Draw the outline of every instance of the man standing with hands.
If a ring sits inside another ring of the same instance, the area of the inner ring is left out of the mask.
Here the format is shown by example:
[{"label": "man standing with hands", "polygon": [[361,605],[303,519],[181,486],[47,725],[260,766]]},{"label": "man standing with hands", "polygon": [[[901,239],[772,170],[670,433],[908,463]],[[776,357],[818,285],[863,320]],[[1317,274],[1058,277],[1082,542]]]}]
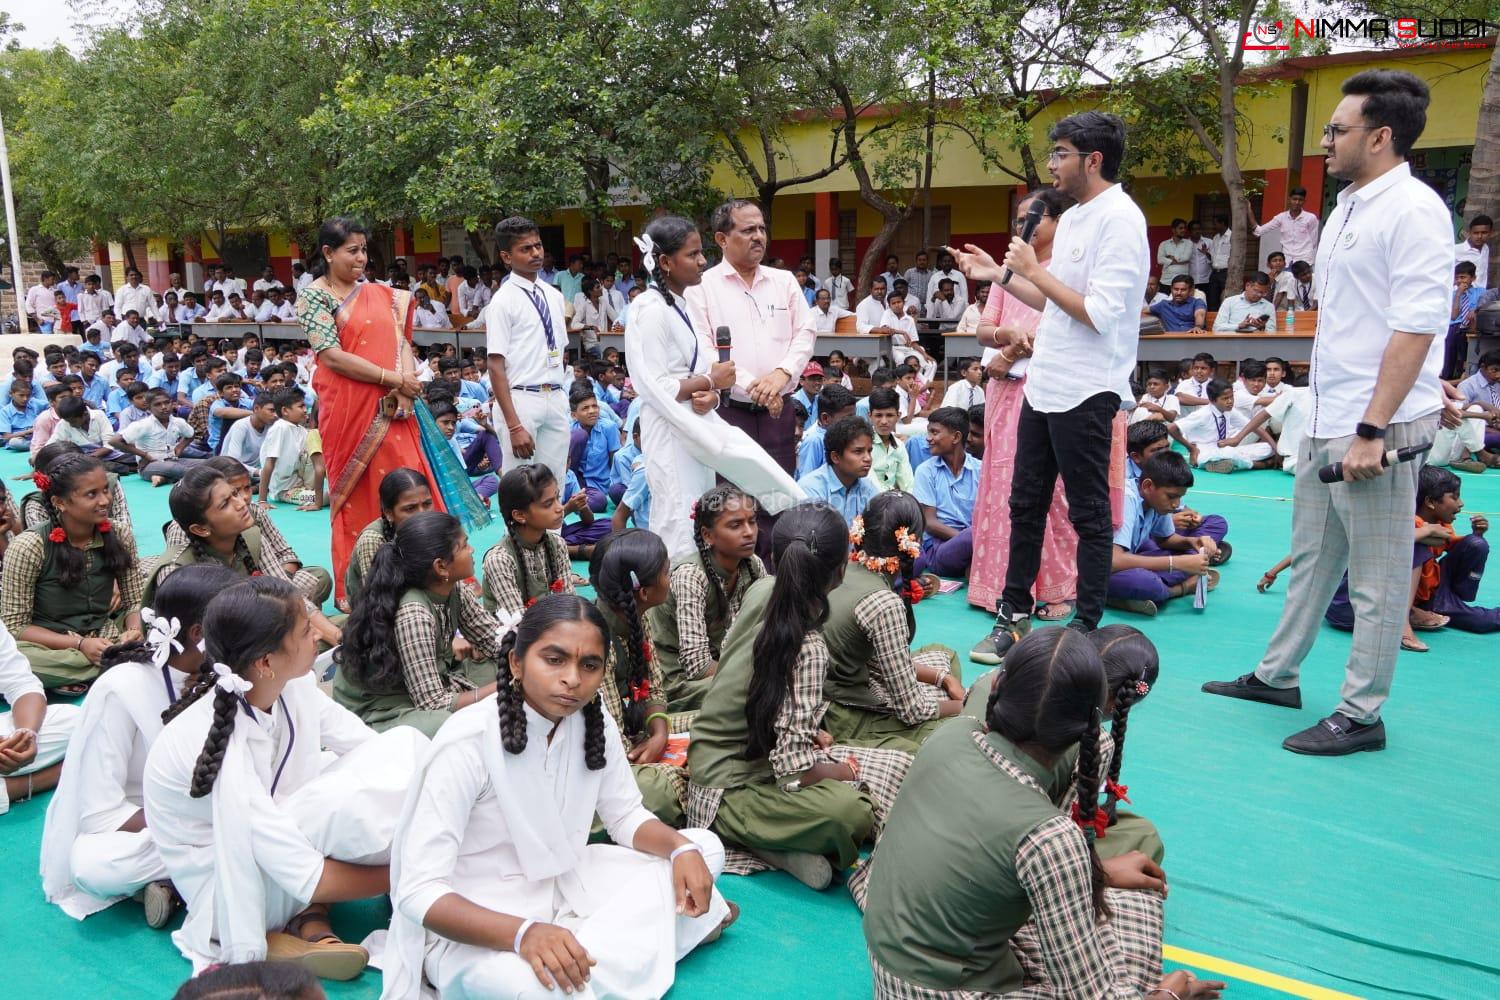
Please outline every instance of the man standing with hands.
[{"label": "man standing with hands", "polygon": [[[1078,202],[1058,219],[1049,266],[1041,266],[1031,245],[1015,235],[1003,262],[1013,275],[1005,291],[1043,313],[1034,332],[1014,331],[1008,350],[1031,355],[1017,430],[1017,453],[1028,459],[1016,465],[1010,497],[1012,528],[1005,586],[988,643],[1000,658],[1028,630],[1047,517],[1058,475],[1062,476],[1071,523],[1077,534],[1077,608],[1071,627],[1091,632],[1102,616],[1112,561],[1112,531],[1108,473],[1114,421],[1122,400],[1131,397],[1129,378],[1136,362],[1140,308],[1149,268],[1150,252],[1144,215],[1116,181],[1125,146],[1125,124],[1116,115],[1087,111],[1061,120],[1048,133],[1053,145],[1046,162],[1057,189]],[[968,268],[971,277],[991,277]]]},{"label": "man standing with hands", "polygon": [[[792,272],[762,266],[768,236],[760,207],[753,200],[733,199],[716,208],[710,221],[724,259],[704,273],[701,284],[687,288],[684,298],[702,328],[712,332],[725,325],[731,332],[731,359],[736,363],[737,381],[724,398],[722,417],[754,438],[785,472],[796,474],[795,414],[787,399],[813,354],[816,343],[814,317]],[[770,531],[762,530],[759,545],[769,555]],[[762,511],[762,528],[769,526],[769,517]]]},{"label": "man standing with hands", "polygon": [[[1329,717],[1283,741],[1283,747],[1296,753],[1331,756],[1385,748],[1385,729],[1379,715],[1390,690],[1409,602],[1413,513],[1420,459],[1385,469],[1385,450],[1432,443],[1446,402],[1439,377],[1454,261],[1449,215],[1439,196],[1413,175],[1405,158],[1425,127],[1429,87],[1410,73],[1381,69],[1362,72],[1343,82],[1343,98],[1322,133],[1329,175],[1348,180],[1318,244],[1315,270],[1320,308],[1309,377],[1311,415],[1297,464],[1293,514],[1292,579],[1279,624],[1257,669],[1236,679],[1204,684],[1207,693],[1300,709],[1299,667],[1317,638],[1323,614],[1346,568],[1355,612],[1354,636],[1338,707]],[[1344,481],[1326,485],[1317,480],[1319,468],[1341,460]]]}]

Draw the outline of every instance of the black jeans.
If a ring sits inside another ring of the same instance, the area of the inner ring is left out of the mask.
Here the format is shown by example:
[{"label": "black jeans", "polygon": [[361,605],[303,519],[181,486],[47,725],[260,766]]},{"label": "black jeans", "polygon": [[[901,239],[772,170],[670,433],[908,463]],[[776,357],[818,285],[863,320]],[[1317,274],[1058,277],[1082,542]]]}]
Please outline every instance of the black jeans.
[{"label": "black jeans", "polygon": [[1058,475],[1062,477],[1071,523],[1077,534],[1077,595],[1075,621],[1089,628],[1096,627],[1102,614],[1111,568],[1113,540],[1108,476],[1113,422],[1121,402],[1117,394],[1107,392],[1094,395],[1071,410],[1054,413],[1037,412],[1024,401],[1017,430],[1016,456],[1010,498],[1011,535],[1007,574],[1002,598],[1016,613],[1030,612],[1033,607],[1032,589],[1039,570],[1046,520]]},{"label": "black jeans", "polygon": [[1211,273],[1206,298],[1207,310],[1216,311],[1220,307],[1223,297],[1227,282],[1227,269],[1213,269]]}]

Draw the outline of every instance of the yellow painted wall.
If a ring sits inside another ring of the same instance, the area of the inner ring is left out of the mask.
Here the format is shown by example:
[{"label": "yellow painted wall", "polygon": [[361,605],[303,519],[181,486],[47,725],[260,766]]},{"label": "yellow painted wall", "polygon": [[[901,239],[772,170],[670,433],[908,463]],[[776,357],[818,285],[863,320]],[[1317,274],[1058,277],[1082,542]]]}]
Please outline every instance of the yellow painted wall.
[{"label": "yellow painted wall", "polygon": [[[1384,65],[1413,73],[1428,83],[1432,93],[1426,128],[1416,144],[1417,148],[1435,148],[1472,145],[1475,141],[1478,109],[1491,49],[1446,51],[1390,61]],[[1343,96],[1339,90],[1343,80],[1361,70],[1381,63],[1373,59],[1371,63],[1318,68],[1305,75],[1309,86],[1308,110],[1304,152],[1311,155],[1320,152],[1321,129]]]},{"label": "yellow painted wall", "polygon": [[293,257],[290,239],[285,232],[273,230],[267,233],[268,254],[271,259]]},{"label": "yellow painted wall", "polygon": [[440,230],[437,225],[418,222],[412,226],[413,246],[413,254],[441,253],[441,241]]}]

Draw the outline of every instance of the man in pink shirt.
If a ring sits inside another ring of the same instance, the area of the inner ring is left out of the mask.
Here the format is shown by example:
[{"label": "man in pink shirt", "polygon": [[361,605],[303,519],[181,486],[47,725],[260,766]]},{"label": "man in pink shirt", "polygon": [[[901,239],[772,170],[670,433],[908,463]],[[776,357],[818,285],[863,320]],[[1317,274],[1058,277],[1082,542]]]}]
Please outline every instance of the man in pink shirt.
[{"label": "man in pink shirt", "polygon": [[[796,473],[795,416],[787,396],[797,388],[798,377],[813,355],[816,344],[816,323],[792,272],[762,266],[768,237],[761,209],[754,201],[735,199],[722,204],[713,214],[712,227],[724,260],[704,273],[701,285],[688,287],[686,298],[697,322],[712,335],[721,325],[730,328],[731,356],[738,372],[735,386],[726,393],[721,412],[726,421],[747,431],[788,474]],[[769,554],[770,532],[765,518],[759,541],[765,556]]]},{"label": "man in pink shirt", "polygon": [[1288,267],[1299,260],[1314,264],[1319,240],[1319,221],[1317,216],[1303,208],[1306,197],[1306,188],[1294,186],[1289,193],[1287,210],[1279,213],[1263,225],[1255,227],[1254,234],[1258,237],[1271,230],[1278,231]]}]

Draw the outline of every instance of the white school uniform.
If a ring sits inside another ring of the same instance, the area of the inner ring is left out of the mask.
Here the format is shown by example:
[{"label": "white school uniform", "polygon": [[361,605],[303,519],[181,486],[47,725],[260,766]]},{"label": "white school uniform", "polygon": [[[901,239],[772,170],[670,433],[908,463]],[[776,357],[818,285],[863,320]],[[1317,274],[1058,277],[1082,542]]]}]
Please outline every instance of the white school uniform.
[{"label": "white school uniform", "polygon": [[309,903],[329,858],[359,864],[387,863],[396,815],[429,740],[412,727],[397,727],[379,735],[317,688],[311,673],[288,683],[270,714],[240,704],[213,792],[196,800],[189,795],[194,769],[212,722],[216,690],[192,705],[163,729],[148,755],[143,784],[147,822],[174,885],[187,904],[188,918],[172,939],[197,972],[211,964],[264,960],[267,932],[279,930]]},{"label": "white school uniform", "polygon": [[[1174,396],[1178,393],[1184,393],[1200,398],[1206,398],[1208,385],[1212,379],[1201,381],[1190,377],[1179,381],[1174,392]],[[1187,404],[1178,399],[1179,412],[1184,417],[1196,411],[1208,408],[1205,404]]]},{"label": "white school uniform", "polygon": [[1250,418],[1236,408],[1225,412],[1210,404],[1177,421],[1178,429],[1185,439],[1198,446],[1198,464],[1199,468],[1215,460],[1230,460],[1237,469],[1250,469],[1253,463],[1270,457],[1273,453],[1272,446],[1258,439],[1246,438],[1239,446],[1219,446],[1217,441],[1235,436],[1248,424]]},{"label": "white school uniform", "polygon": [[[36,732],[37,752],[32,762],[9,775],[23,777],[49,767],[63,759],[71,736],[74,732],[80,711],[76,706],[59,704],[47,706],[41,728]],[[0,629],[0,694],[4,695],[7,705],[14,706],[21,698],[34,694],[45,698],[44,687],[32,671],[29,663],[17,648],[15,640],[7,630]],[[16,728],[13,711],[0,712],[0,737],[9,737]],[[0,816],[9,811],[10,801],[4,783],[0,780]]]},{"label": "white school uniform", "polygon": [[908,357],[916,356],[920,362],[919,378],[923,385],[930,383],[936,373],[936,363],[914,350],[912,345],[918,345],[918,333],[914,319],[904,313],[899,318],[887,307],[883,313],[879,325],[899,331],[892,339],[892,358],[898,366],[905,363]]},{"label": "white school uniform", "polygon": [[61,781],[49,804],[43,835],[41,857],[43,888],[47,899],[78,920],[134,894],[149,883],[169,877],[149,830],[128,833],[119,828],[143,807],[142,780],[148,752],[163,728],[161,714],[192,681],[192,675],[147,663],[120,663],[100,676],[83,701],[77,735],[68,749]]},{"label": "white school uniform", "polygon": [[690,401],[676,401],[679,381],[691,375],[706,375],[717,356],[716,347],[705,331],[689,323],[692,316],[681,297],[675,296],[675,310],[657,289],[648,289],[632,303],[632,320],[625,332],[625,351],[635,371],[647,374],[632,381],[641,401],[642,448],[651,498],[650,529],[662,537],[673,559],[696,551],[693,526],[689,516],[693,502],[713,486],[719,474],[754,496],[769,513],[778,513],[807,497],[804,490],[743,430],[725,421],[716,411],[701,415],[693,412]]},{"label": "white school uniform", "polygon": [[[407,796],[392,852],[391,883],[395,913],[382,952],[383,1000],[418,1000],[424,976],[446,1000],[556,996],[542,987],[528,963],[513,952],[454,942],[424,929],[423,921],[433,904],[448,893],[459,893],[472,903],[500,913],[558,925],[570,930],[597,962],[587,986],[575,997],[661,998],[673,985],[676,964],[727,917],[728,906],[716,889],[706,913],[696,919],[676,915],[670,862],[624,847],[653,816],[644,807],[613,720],[604,713],[606,767],[589,771],[583,748],[585,724],[581,712],[567,717],[556,727],[526,705],[527,744],[524,752],[513,756],[502,747],[495,695],[456,713],[437,734],[431,754]],[[716,878],[722,871],[725,853],[717,837],[704,829],[682,833],[703,847],[704,862]],[[596,811],[615,844],[587,844]],[[378,931],[366,945],[379,948]]]},{"label": "white school uniform", "polygon": [[[503,450],[506,469],[533,463],[548,465],[561,484],[566,479],[571,423],[566,395],[561,389],[564,379],[563,352],[568,346],[563,297],[556,287],[544,281],[533,283],[512,272],[482,311],[487,333],[487,355],[503,355],[518,423],[532,435],[536,447],[530,458],[520,458],[512,451],[510,431],[497,403],[491,403],[491,422]],[[537,295],[550,321],[553,346],[549,347],[539,308],[531,296]],[[520,386],[557,386],[545,392],[520,391]]]},{"label": "white school uniform", "polygon": [[[1261,408],[1258,402],[1259,395],[1253,394],[1246,388],[1242,380],[1236,379],[1233,384],[1234,390],[1234,409],[1248,419],[1254,416]],[[1268,390],[1263,390],[1262,395]]]},{"label": "white school uniform", "polygon": [[1276,399],[1266,407],[1268,428],[1277,438],[1276,454],[1282,459],[1282,471],[1295,474],[1300,449],[1307,437],[1306,433],[1312,407],[1311,391],[1304,387],[1296,387],[1283,383]]},{"label": "white school uniform", "polygon": [[967,411],[970,407],[985,403],[985,388],[981,385],[973,385],[966,379],[961,379],[947,387],[941,405],[945,407],[956,407]]},{"label": "white school uniform", "polygon": [[[1169,412],[1168,420],[1175,420],[1181,409],[1181,405],[1175,394],[1170,391],[1159,397],[1154,396],[1149,393],[1143,393],[1139,399],[1140,403],[1151,403]],[[1131,424],[1141,423],[1155,416],[1151,411],[1138,407],[1133,409],[1129,420]]]}]

